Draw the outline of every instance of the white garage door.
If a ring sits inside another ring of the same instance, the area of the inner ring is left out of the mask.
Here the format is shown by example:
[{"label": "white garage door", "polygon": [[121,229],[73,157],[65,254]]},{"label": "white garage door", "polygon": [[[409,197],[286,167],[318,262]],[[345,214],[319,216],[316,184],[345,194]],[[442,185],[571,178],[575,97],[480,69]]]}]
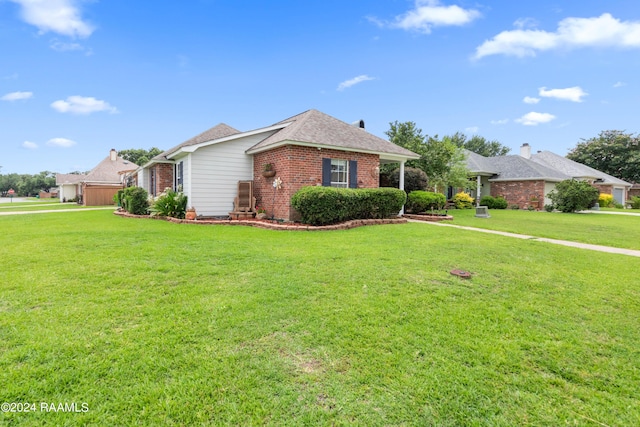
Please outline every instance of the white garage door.
[{"label": "white garage door", "polygon": [[624,199],[624,190],[621,188],[614,188],[613,191],[613,196],[617,204],[624,204],[625,200]]}]

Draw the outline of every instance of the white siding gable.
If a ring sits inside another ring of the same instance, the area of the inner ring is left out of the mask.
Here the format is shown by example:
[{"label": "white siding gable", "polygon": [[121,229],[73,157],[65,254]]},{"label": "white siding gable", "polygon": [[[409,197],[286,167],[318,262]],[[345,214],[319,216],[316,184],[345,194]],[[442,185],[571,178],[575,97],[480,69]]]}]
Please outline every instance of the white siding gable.
[{"label": "white siding gable", "polygon": [[187,156],[185,160],[185,193],[188,197],[188,205],[194,207],[199,215],[210,216],[227,216],[233,209],[234,199],[237,195],[238,180],[253,180],[253,157],[244,152],[274,132],[247,136],[202,147]]}]

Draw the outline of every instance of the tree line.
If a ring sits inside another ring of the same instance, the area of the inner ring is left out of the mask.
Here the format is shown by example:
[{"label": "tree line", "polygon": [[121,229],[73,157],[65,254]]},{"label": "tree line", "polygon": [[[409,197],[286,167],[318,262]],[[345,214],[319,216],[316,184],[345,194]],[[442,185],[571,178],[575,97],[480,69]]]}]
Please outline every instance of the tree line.
[{"label": "tree line", "polygon": [[[43,171],[37,174],[19,174],[15,173],[7,174],[0,174],[0,197],[6,197],[10,189],[14,190],[16,196],[24,197],[35,196],[41,191],[49,192],[51,189],[56,188],[56,172],[47,171]],[[118,156],[138,165],[143,165],[155,156],[163,151],[154,146],[148,150],[144,149],[128,149],[118,152]],[[85,174],[89,172],[74,171],[70,174]]]}]

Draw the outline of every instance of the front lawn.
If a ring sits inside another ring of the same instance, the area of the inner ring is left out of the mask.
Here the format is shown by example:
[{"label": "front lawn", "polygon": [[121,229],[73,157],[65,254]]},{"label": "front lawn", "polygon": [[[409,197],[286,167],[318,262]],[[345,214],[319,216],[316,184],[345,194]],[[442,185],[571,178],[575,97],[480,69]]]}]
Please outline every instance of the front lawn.
[{"label": "front lawn", "polygon": [[[82,209],[91,208],[75,203],[62,203],[57,199],[35,199],[35,198],[28,201],[16,202],[8,202],[0,203],[0,213],[16,211],[33,211],[48,210],[71,209]],[[117,207],[113,206],[114,210]]]},{"label": "front lawn", "polygon": [[490,218],[475,218],[475,209],[467,210],[452,210],[448,212],[454,217],[453,224],[503,231],[514,233],[593,244],[640,250],[640,216],[587,213],[567,213],[505,209],[501,210],[494,209],[489,210]]},{"label": "front lawn", "polygon": [[[640,337],[640,294],[635,261],[627,257],[422,224],[387,225],[332,232],[281,232],[244,227],[188,225],[117,217],[106,211],[0,217],[3,232],[0,319],[0,402],[86,402],[87,413],[0,413],[0,424],[16,425],[451,425],[640,425]],[[457,267],[474,273],[471,280],[458,279],[448,272]]]}]

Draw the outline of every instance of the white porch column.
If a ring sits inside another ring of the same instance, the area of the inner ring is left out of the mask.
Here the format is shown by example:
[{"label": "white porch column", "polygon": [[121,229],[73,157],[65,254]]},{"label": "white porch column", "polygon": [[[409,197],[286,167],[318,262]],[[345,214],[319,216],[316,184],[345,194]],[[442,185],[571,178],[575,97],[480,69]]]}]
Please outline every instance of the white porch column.
[{"label": "white porch column", "polygon": [[[403,160],[400,164],[399,179],[399,189],[404,190],[404,183],[405,167],[405,163]],[[404,213],[404,204],[399,214],[399,215],[403,215]]]},{"label": "white porch column", "polygon": [[476,200],[476,206],[477,208],[480,204],[481,194],[481,176],[479,175],[477,175],[477,181]]}]

